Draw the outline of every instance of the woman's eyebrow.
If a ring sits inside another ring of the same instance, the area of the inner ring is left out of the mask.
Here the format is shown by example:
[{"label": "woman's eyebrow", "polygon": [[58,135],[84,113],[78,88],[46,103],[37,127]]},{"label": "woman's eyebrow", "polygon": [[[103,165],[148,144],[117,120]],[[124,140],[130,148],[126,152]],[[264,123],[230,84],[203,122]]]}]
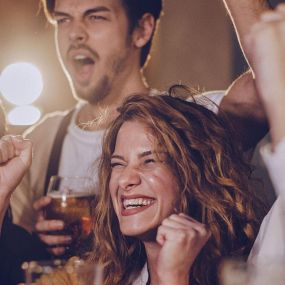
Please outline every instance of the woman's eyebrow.
[{"label": "woman's eyebrow", "polygon": [[111,159],[119,159],[124,160],[123,156],[117,155],[115,154],[111,156]]},{"label": "woman's eyebrow", "polygon": [[140,158],[153,154],[153,152],[149,150],[150,151],[145,151],[140,154],[139,155]]}]

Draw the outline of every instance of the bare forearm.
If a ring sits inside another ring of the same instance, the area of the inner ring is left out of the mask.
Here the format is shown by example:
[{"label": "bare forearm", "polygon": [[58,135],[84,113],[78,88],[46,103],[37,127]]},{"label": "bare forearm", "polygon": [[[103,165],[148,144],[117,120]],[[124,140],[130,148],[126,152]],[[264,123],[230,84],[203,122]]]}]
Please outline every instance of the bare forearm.
[{"label": "bare forearm", "polygon": [[253,60],[252,62],[255,75],[256,86],[259,92],[260,98],[263,103],[271,128],[271,134],[273,145],[277,145],[285,135],[285,128],[284,124],[285,120],[285,41],[284,27],[285,29],[285,4],[280,4],[274,11],[270,11],[262,15],[259,22],[252,27],[247,39],[248,44],[252,50]]},{"label": "bare forearm", "polygon": [[246,45],[245,39],[253,25],[258,22],[261,14],[265,11],[270,9],[269,5],[267,0],[223,0],[224,3],[228,11],[236,31],[236,33],[245,56],[250,65],[251,63],[251,52],[250,48]]},{"label": "bare forearm", "polygon": [[272,141],[274,148],[284,137],[285,139],[285,128],[284,124],[285,120],[285,102],[279,102],[279,103],[274,109],[269,116],[269,119],[271,128],[270,132],[271,132]]}]

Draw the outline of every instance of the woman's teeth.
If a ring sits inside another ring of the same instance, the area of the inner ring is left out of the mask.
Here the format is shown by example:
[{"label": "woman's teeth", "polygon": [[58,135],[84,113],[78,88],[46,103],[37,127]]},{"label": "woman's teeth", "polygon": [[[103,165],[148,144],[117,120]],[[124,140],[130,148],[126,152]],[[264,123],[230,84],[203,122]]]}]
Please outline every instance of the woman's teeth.
[{"label": "woman's teeth", "polygon": [[124,209],[128,209],[140,207],[147,206],[153,203],[154,199],[138,198],[136,199],[124,199],[123,201],[123,205]]}]

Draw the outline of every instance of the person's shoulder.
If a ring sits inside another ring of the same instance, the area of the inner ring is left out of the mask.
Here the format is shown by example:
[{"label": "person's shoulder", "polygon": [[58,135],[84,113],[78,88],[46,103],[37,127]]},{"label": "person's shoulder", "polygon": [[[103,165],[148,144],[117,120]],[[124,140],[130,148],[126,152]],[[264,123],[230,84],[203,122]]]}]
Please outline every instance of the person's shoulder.
[{"label": "person's shoulder", "polygon": [[[215,91],[211,91],[203,92],[194,96],[195,100],[195,102],[203,106],[209,110],[217,114],[222,100],[226,94],[226,91],[221,90],[217,90]],[[190,100],[191,101],[193,97],[188,99]]]},{"label": "person's shoulder", "polygon": [[224,90],[215,90],[213,91],[209,91],[203,92],[197,96],[202,98],[206,98],[211,101],[218,106],[219,106],[223,98],[226,94],[226,91]]},{"label": "person's shoulder", "polygon": [[46,134],[52,132],[56,132],[60,123],[64,117],[68,115],[68,114],[72,111],[69,110],[65,111],[58,111],[46,114],[38,123],[28,128],[24,133],[24,137],[31,139],[33,139],[37,137],[41,134]]}]

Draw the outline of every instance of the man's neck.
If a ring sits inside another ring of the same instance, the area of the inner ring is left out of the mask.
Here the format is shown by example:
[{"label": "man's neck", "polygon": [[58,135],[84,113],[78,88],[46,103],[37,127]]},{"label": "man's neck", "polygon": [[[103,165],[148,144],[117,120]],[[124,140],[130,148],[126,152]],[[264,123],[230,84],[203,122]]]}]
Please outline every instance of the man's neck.
[{"label": "man's neck", "polygon": [[118,114],[117,109],[127,97],[136,94],[149,94],[149,89],[144,80],[142,75],[135,80],[129,80],[128,84],[124,86],[120,86],[113,88],[106,98],[101,102],[94,104],[89,103],[83,106],[79,112],[76,119],[76,124],[81,128],[88,131],[94,131],[108,128],[109,124],[115,119]]}]

